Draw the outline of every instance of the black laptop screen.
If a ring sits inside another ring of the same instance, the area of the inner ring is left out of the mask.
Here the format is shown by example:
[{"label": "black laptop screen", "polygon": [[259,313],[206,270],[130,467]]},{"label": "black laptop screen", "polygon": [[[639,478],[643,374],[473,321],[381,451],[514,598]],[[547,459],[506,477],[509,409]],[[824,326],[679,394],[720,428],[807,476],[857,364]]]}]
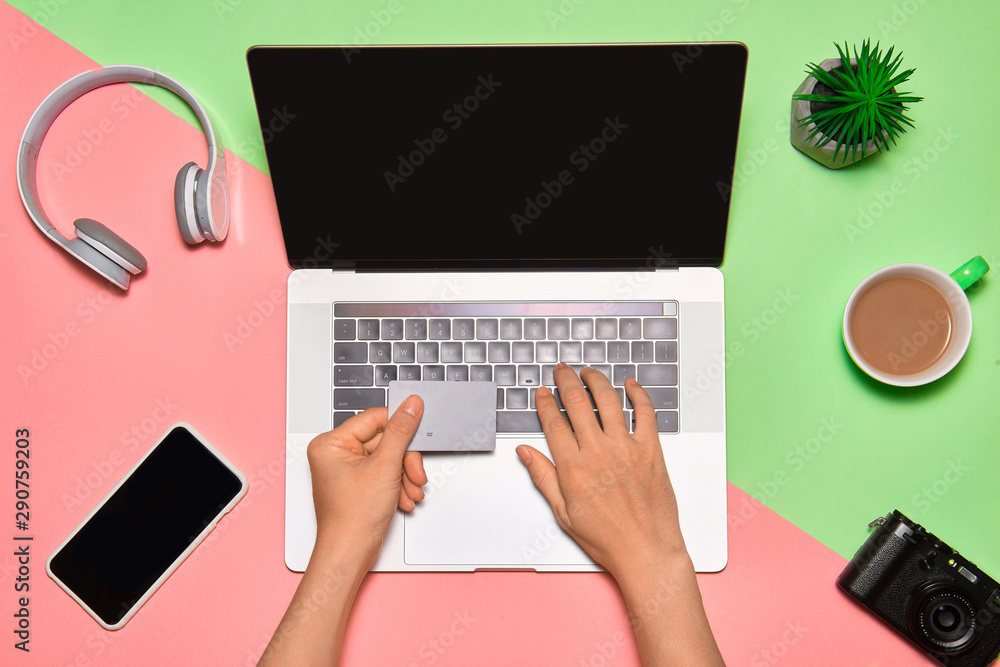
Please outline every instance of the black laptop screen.
[{"label": "black laptop screen", "polygon": [[722,264],[746,64],[746,48],[740,44],[688,45],[561,45],[557,46],[253,47],[246,55],[289,263],[294,268],[416,269],[571,268]]}]

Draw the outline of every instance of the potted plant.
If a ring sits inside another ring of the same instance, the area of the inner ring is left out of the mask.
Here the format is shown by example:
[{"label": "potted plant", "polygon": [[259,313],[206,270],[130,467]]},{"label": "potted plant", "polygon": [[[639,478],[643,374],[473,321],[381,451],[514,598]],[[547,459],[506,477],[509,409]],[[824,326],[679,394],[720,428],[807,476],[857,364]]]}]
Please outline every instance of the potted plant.
[{"label": "potted plant", "polygon": [[840,57],[824,60],[821,64],[810,63],[806,71],[808,75],[792,96],[790,137],[792,145],[828,168],[837,169],[850,164],[857,164],[867,155],[888,150],[913,122],[904,114],[910,104],[923,99],[895,89],[908,79],[914,70],[899,71],[901,54],[893,58],[893,47],[883,56],[877,43],[872,49],[869,40],[864,40],[860,54],[855,45],[852,59],[846,43],[843,49],[836,45]]}]

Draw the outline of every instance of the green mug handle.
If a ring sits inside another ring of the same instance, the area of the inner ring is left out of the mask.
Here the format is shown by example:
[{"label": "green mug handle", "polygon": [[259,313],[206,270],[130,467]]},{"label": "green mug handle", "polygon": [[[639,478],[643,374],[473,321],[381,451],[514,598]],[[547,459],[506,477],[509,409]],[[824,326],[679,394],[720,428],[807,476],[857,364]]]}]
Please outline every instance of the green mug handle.
[{"label": "green mug handle", "polygon": [[976,282],[989,271],[989,265],[982,256],[976,256],[967,262],[950,274],[951,278],[955,280],[964,291]]}]

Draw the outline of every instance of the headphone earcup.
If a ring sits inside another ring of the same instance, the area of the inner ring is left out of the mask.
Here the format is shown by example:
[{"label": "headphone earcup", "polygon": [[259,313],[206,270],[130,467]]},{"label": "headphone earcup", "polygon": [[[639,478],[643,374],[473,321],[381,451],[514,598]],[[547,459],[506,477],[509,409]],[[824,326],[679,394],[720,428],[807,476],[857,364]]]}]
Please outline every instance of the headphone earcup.
[{"label": "headphone earcup", "polygon": [[147,267],[147,261],[140,252],[104,225],[92,219],[82,218],[75,221],[74,225],[79,238],[134,275],[144,271]]},{"label": "headphone earcup", "polygon": [[196,244],[202,242],[205,238],[198,223],[198,213],[196,209],[196,181],[202,170],[193,162],[189,162],[180,169],[175,182],[174,199],[176,216],[181,235],[188,244]]}]

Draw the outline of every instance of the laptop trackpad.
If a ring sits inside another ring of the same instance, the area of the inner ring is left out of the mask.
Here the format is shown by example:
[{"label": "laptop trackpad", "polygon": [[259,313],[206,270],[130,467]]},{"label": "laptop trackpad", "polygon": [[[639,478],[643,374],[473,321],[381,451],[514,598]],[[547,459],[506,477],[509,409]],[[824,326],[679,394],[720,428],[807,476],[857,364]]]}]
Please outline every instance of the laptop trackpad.
[{"label": "laptop trackpad", "polygon": [[387,406],[390,416],[409,395],[416,394],[423,398],[424,408],[420,425],[409,446],[410,451],[445,452],[493,451],[496,435],[496,420],[497,386],[492,382],[451,382],[391,381],[388,386]]},{"label": "laptop trackpad", "polygon": [[453,454],[425,453],[423,459],[429,482],[424,488],[426,496],[412,512],[404,514],[404,559],[407,564],[436,565],[467,565],[477,567],[531,567],[542,565],[594,564],[588,555],[558,526],[546,501],[532,483],[527,471],[516,456],[515,447],[520,444],[530,444],[547,455],[548,449],[543,438],[525,437],[498,440],[494,451]]}]

